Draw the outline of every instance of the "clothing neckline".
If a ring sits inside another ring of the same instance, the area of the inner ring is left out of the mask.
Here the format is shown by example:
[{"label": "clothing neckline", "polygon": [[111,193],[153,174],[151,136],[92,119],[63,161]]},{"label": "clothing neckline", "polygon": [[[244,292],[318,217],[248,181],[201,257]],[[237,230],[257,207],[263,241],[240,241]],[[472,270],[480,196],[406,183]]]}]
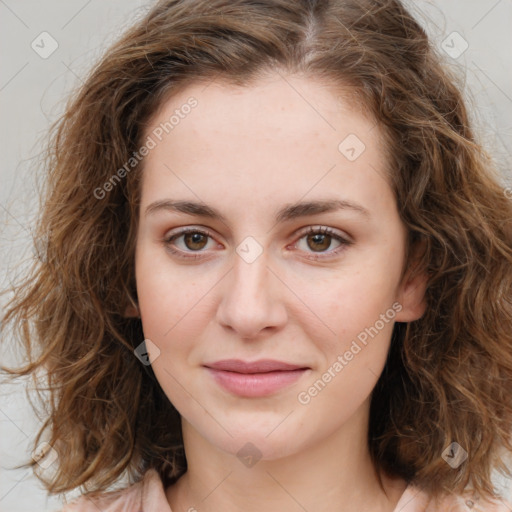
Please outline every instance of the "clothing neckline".
[{"label": "clothing neckline", "polygon": [[[143,481],[141,500],[141,511],[148,512],[158,511],[159,512],[173,512],[168,501],[163,483],[158,473],[155,469],[151,468],[146,471]],[[424,511],[417,506],[426,505],[427,497],[423,492],[412,485],[408,484],[392,512],[417,512]]]}]

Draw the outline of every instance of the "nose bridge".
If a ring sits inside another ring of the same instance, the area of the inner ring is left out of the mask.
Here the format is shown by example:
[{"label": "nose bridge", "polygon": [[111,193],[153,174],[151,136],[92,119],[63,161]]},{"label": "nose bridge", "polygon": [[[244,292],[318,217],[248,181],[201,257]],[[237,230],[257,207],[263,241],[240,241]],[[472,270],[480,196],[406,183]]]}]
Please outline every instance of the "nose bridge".
[{"label": "nose bridge", "polygon": [[256,300],[260,301],[265,299],[265,295],[270,292],[269,285],[269,272],[267,268],[269,257],[269,251],[259,242],[253,236],[247,236],[237,245],[233,257],[233,268],[229,290],[235,299],[238,297],[245,300]]},{"label": "nose bridge", "polygon": [[275,327],[282,323],[285,318],[283,305],[277,295],[278,292],[273,274],[267,269],[268,261],[267,252],[263,251],[254,258],[254,251],[251,258],[246,256],[255,249],[249,245],[249,251],[243,251],[248,247],[242,242],[234,255],[233,268],[224,286],[221,302],[218,309],[218,319],[221,324],[231,327],[243,337],[252,337],[266,327]]},{"label": "nose bridge", "polygon": [[243,298],[251,297],[258,300],[263,299],[265,294],[269,292],[268,274],[267,263],[267,256],[262,254],[252,261],[244,259],[245,258],[238,253],[234,259],[234,266],[232,274],[232,280],[231,287],[235,295],[239,295]]}]

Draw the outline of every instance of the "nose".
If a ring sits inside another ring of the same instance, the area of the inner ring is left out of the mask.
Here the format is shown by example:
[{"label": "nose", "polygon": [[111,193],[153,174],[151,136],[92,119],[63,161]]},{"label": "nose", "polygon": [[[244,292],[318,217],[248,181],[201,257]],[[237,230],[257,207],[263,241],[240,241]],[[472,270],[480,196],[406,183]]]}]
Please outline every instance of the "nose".
[{"label": "nose", "polygon": [[222,326],[235,332],[241,338],[246,340],[257,338],[264,331],[277,331],[286,324],[287,314],[284,302],[284,285],[268,267],[268,263],[265,251],[256,260],[249,263],[237,254],[234,255],[234,266],[223,281],[222,296],[217,312],[217,320]]}]

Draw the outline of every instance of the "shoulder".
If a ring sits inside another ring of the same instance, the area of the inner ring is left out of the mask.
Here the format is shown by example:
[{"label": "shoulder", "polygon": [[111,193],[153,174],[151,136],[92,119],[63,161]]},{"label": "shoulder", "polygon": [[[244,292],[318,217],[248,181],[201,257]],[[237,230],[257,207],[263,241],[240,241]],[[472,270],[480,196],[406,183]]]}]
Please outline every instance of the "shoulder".
[{"label": "shoulder", "polygon": [[153,469],[149,469],[144,475],[143,479],[124,489],[105,493],[98,497],[92,498],[87,496],[86,494],[74,499],[64,506],[61,512],[98,512],[99,509],[103,512],[150,512],[154,511],[165,512],[172,512],[168,504],[162,482],[157,472]]},{"label": "shoulder", "polygon": [[491,501],[486,501],[476,498],[469,493],[463,495],[447,496],[434,501],[427,493],[411,483],[406,489],[396,506],[394,512],[512,512],[512,503],[504,499]]}]

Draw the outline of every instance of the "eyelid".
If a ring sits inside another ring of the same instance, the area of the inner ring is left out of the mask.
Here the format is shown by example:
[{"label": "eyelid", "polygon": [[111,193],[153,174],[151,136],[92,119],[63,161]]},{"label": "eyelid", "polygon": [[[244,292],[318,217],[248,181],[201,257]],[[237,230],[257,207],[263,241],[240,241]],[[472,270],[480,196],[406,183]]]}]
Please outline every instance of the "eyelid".
[{"label": "eyelid", "polygon": [[298,236],[302,237],[307,234],[321,232],[333,236],[338,237],[342,239],[348,243],[354,243],[352,237],[347,233],[343,231],[323,225],[311,225],[307,227],[297,231],[294,236]]}]

